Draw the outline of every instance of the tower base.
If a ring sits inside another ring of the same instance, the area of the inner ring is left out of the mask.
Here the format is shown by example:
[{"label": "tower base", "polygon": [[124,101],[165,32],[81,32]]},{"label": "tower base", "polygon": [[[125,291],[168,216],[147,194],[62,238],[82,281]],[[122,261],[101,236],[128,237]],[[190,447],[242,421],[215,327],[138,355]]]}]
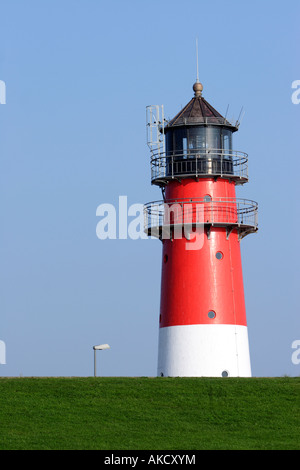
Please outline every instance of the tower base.
[{"label": "tower base", "polygon": [[251,370],[249,350],[248,333],[247,326],[224,324],[209,325],[205,324],[198,325],[185,325],[165,327],[159,329],[159,342],[158,365],[157,376],[183,377],[251,377]]}]

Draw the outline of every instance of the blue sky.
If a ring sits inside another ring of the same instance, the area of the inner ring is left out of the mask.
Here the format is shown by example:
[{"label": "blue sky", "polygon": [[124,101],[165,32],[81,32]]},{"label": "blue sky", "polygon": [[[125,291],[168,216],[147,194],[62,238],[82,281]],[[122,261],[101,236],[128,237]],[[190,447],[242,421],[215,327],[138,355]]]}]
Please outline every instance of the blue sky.
[{"label": "blue sky", "polygon": [[47,2],[9,0],[0,3],[0,79],[6,82],[6,105],[0,105],[0,200],[2,220],[0,238],[0,339],[6,343],[7,365],[0,365],[0,375],[84,376],[93,374],[93,344],[109,343],[112,349],[98,354],[98,374],[112,376],[156,376],[161,256],[161,244],[155,240],[99,240],[96,235],[96,208],[103,203],[117,204],[120,195],[126,195],[130,204],[160,199],[160,190],[150,184],[150,156],[146,142],[145,109],[148,104],[164,104],[167,117],[172,117],[193,97],[192,86],[196,78],[195,39],[199,39],[199,77],[204,86],[203,96],[223,115],[229,103],[229,118],[237,118],[242,105],[246,113],[234,141],[234,149],[249,153],[249,183],[238,189],[238,196],[259,201],[259,232],[241,241],[252,371],[255,376],[299,376],[300,366],[292,363],[292,342],[300,338],[299,303],[299,181],[299,140],[300,106],[292,103],[292,82],[300,79],[299,48],[299,1],[199,1],[156,0],[150,1],[52,0]]}]

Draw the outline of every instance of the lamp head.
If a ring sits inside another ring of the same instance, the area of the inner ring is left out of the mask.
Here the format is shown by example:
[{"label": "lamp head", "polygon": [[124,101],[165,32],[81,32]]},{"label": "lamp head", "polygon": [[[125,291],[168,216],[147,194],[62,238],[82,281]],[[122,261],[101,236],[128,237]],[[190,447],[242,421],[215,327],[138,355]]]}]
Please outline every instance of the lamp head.
[{"label": "lamp head", "polygon": [[94,346],[93,347],[94,350],[99,350],[110,349],[110,346],[107,344],[103,344]]}]

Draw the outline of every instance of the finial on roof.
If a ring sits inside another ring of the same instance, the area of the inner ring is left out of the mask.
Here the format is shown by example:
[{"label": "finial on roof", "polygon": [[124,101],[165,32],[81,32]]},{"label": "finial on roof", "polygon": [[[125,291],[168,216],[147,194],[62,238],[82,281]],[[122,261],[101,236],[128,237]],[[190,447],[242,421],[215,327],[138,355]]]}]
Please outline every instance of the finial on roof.
[{"label": "finial on roof", "polygon": [[193,86],[193,89],[195,97],[198,97],[202,96],[203,86],[199,81],[196,81]]}]

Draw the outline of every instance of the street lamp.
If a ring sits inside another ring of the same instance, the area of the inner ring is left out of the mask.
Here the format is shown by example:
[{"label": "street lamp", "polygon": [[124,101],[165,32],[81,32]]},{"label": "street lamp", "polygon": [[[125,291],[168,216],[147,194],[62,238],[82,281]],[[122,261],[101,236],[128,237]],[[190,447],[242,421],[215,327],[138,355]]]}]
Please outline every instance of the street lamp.
[{"label": "street lamp", "polygon": [[99,345],[93,346],[94,354],[94,377],[96,377],[96,352],[97,350],[101,350],[110,349],[110,346],[107,344],[103,344]]}]

